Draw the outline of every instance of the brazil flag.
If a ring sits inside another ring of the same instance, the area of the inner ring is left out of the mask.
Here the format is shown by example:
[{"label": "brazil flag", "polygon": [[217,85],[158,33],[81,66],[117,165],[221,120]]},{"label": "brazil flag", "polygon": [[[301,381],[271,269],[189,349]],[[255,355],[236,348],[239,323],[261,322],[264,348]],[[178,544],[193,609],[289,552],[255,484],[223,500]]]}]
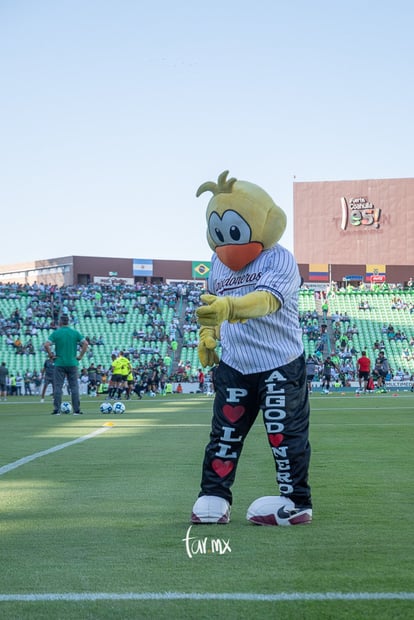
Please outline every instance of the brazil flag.
[{"label": "brazil flag", "polygon": [[192,277],[195,279],[207,279],[209,275],[211,268],[211,262],[201,262],[193,261],[192,264]]}]

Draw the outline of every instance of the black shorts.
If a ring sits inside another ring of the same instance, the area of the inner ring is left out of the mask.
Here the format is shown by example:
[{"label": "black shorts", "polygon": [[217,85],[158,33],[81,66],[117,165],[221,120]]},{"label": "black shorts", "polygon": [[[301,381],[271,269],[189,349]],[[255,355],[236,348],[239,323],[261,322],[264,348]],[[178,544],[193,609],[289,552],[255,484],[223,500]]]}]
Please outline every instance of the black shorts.
[{"label": "black shorts", "polygon": [[110,381],[118,383],[122,381],[124,381],[124,376],[120,374],[113,374]]},{"label": "black shorts", "polygon": [[368,379],[370,373],[367,371],[359,371],[358,376],[361,379]]}]

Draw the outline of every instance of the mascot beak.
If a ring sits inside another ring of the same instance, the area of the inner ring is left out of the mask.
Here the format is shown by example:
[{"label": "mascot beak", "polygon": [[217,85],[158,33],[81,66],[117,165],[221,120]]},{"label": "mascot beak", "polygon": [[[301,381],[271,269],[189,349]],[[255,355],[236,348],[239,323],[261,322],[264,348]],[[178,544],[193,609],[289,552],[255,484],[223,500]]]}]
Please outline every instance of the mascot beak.
[{"label": "mascot beak", "polygon": [[215,251],[221,262],[231,269],[233,271],[239,271],[256,258],[263,251],[263,245],[258,242],[252,242],[247,244],[218,246]]}]

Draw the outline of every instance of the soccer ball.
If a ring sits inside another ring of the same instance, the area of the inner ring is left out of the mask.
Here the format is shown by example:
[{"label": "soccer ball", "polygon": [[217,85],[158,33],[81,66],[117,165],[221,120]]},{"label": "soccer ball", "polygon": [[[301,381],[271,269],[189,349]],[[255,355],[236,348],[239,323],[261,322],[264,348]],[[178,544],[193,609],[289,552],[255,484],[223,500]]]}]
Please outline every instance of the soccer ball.
[{"label": "soccer ball", "polygon": [[289,498],[281,496],[265,496],[257,499],[250,505],[247,512],[246,519],[254,524],[259,525],[286,526],[311,523],[312,519],[312,510],[308,508],[295,513],[295,505]]},{"label": "soccer ball", "polygon": [[110,414],[112,411],[112,407],[111,403],[107,402],[103,402],[100,406],[100,412],[103,414]]},{"label": "soccer ball", "polygon": [[66,414],[70,414],[72,410],[72,407],[70,402],[62,402],[60,407],[61,413]]},{"label": "soccer ball", "polygon": [[113,404],[112,409],[114,414],[123,414],[125,411],[125,404],[120,401],[118,401]]}]

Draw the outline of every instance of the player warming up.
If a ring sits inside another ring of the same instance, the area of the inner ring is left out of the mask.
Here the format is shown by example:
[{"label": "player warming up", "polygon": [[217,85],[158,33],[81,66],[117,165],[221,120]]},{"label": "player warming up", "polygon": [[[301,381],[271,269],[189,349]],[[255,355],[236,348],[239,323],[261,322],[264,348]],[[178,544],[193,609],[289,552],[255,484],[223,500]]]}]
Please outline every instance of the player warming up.
[{"label": "player warming up", "polygon": [[[295,259],[289,251],[278,244],[286,225],[286,216],[267,193],[257,185],[232,178],[228,179],[226,170],[219,177],[217,183],[207,181],[197,190],[197,197],[209,190],[213,195],[207,207],[207,239],[213,254],[208,286],[209,293],[201,296],[202,306],[196,310],[200,327],[198,353],[203,367],[214,367],[215,392],[210,440],[206,447],[202,469],[201,490],[192,510],[191,523],[229,523],[232,500],[232,486],[245,439],[261,410],[270,449],[274,457],[279,495],[259,497],[248,507],[247,520],[258,525],[285,525],[308,524],[312,519],[312,504],[308,476],[310,458],[309,429],[309,404],[304,353],[298,315],[298,297],[301,280]],[[221,339],[222,357],[218,359],[216,349],[217,339]]]}]

